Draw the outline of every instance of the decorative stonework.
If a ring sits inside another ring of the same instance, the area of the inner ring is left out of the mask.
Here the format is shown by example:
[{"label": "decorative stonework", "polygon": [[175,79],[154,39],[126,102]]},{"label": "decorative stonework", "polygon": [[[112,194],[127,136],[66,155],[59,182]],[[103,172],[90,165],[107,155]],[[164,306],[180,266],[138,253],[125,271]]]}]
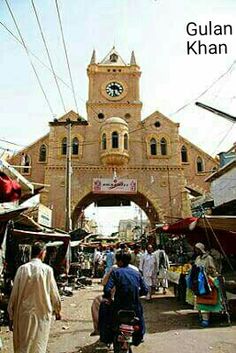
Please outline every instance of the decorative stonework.
[{"label": "decorative stonework", "polygon": [[[72,157],[72,210],[73,225],[77,227],[77,221],[83,209],[103,196],[93,195],[92,188],[93,178],[111,178],[116,167],[117,177],[137,180],[138,190],[137,194],[129,196],[124,195],[120,196],[139,205],[146,213],[150,220],[152,227],[161,222],[173,222],[178,218],[189,216],[191,212],[188,191],[184,188],[189,187],[202,193],[208,192],[208,185],[204,180],[211,174],[196,172],[196,156],[203,158],[205,171],[209,171],[218,165],[217,161],[189,141],[179,135],[179,124],[172,121],[157,111],[141,121],[141,114],[142,104],[140,100],[139,80],[141,73],[134,54],[131,55],[130,64],[126,65],[114,47],[102,61],[98,63],[94,52],[87,70],[89,83],[89,89],[87,107],[87,122],[72,110],[56,121],[49,123],[50,129],[49,134],[43,137],[13,157],[10,162],[16,165],[20,165],[22,153],[30,154],[31,159],[30,180],[34,182],[43,183],[51,186],[45,188],[42,193],[41,202],[53,209],[53,227],[63,228],[65,223],[65,215],[66,156],[61,154],[61,141],[67,134],[65,124],[67,117],[73,122],[71,134],[72,138],[77,137],[79,141],[79,155]],[[156,138],[159,144],[163,136],[167,142],[167,156],[159,153],[155,156],[150,155],[150,141],[152,137]],[[108,83],[113,81],[117,82],[122,85],[123,90],[117,99],[108,97],[105,91]],[[45,163],[39,163],[39,151],[42,144],[47,145],[47,158]],[[188,156],[188,163],[181,163],[181,145],[186,145]],[[119,136],[119,143],[117,148],[112,147],[112,134],[115,130]],[[106,134],[106,149],[103,145],[103,134]],[[126,133],[128,143],[125,149],[125,137]],[[102,118],[97,117],[99,113],[103,114]],[[115,53],[119,58],[110,56]],[[111,199],[118,196],[110,195]]]}]

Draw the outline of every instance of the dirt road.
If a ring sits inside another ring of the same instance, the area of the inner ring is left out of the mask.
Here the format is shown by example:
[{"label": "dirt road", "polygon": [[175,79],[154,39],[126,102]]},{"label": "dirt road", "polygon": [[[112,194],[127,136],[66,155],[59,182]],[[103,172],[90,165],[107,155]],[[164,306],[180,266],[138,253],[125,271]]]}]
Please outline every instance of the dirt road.
[{"label": "dirt road", "polygon": [[[176,301],[170,290],[166,296],[160,294],[156,295],[150,303],[143,300],[147,333],[145,337],[145,342],[138,347],[133,347],[133,353],[232,353],[236,352],[236,320],[231,327],[227,327],[225,318],[218,316],[215,317],[211,328],[205,329],[200,329],[196,312],[192,311],[189,307],[185,307]],[[94,284],[93,286],[75,291],[73,297],[65,297],[63,301],[63,310],[62,312],[63,320],[59,321],[53,321],[50,336],[47,353],[97,353],[98,338],[88,336],[92,330],[92,323],[90,311],[91,303],[95,296],[101,293],[102,287],[98,284]],[[12,334],[3,328],[1,334],[4,346],[2,353],[13,353],[12,342]]]}]

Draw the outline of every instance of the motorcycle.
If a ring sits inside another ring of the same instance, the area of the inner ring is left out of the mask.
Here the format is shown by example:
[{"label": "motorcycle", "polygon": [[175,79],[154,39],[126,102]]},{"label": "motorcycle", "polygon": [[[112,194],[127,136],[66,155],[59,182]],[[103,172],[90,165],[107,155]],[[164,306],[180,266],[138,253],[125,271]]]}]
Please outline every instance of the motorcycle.
[{"label": "motorcycle", "polygon": [[133,340],[135,333],[139,331],[140,329],[139,322],[139,318],[136,317],[134,311],[124,310],[120,310],[118,313],[117,329],[116,330],[113,343],[114,353],[132,353],[131,345],[133,344]]}]

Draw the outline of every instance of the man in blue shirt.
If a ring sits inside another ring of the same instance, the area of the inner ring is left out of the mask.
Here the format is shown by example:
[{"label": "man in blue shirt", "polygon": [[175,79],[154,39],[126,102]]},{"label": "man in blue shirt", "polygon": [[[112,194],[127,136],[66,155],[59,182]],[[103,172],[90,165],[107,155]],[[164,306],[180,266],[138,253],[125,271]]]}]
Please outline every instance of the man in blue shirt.
[{"label": "man in blue shirt", "polygon": [[113,288],[115,287],[115,291],[113,307],[113,323],[117,322],[117,315],[120,310],[133,310],[135,314],[139,319],[140,330],[135,338],[134,344],[138,345],[141,341],[145,332],[145,327],[144,323],[143,310],[139,297],[148,294],[148,288],[143,280],[139,271],[129,264],[131,258],[130,254],[122,251],[121,251],[116,254],[116,259],[118,267],[112,270],[111,274],[107,283],[104,288],[104,294],[105,298],[111,298],[111,293]]}]

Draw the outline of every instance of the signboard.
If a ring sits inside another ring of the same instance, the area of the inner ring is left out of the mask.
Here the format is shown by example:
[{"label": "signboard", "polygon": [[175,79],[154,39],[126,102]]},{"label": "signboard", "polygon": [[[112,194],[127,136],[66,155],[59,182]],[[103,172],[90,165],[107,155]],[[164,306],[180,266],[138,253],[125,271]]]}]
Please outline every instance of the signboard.
[{"label": "signboard", "polygon": [[95,178],[97,179],[93,179],[93,193],[100,194],[136,194],[137,192],[137,180],[135,179],[119,179],[99,178]]},{"label": "signboard", "polygon": [[43,226],[47,227],[51,227],[52,223],[52,210],[49,208],[41,204],[40,204],[38,208],[38,223]]}]

